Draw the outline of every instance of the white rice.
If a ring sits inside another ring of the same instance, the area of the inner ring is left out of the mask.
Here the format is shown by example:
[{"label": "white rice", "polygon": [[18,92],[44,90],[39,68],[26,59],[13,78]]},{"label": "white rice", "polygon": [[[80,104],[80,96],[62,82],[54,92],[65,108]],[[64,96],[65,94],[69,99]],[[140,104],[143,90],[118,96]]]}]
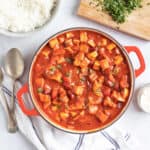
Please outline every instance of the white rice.
[{"label": "white rice", "polygon": [[44,25],[51,17],[52,10],[55,4],[55,1],[57,0],[0,0],[0,28],[8,30],[14,32],[27,32],[32,31]]}]

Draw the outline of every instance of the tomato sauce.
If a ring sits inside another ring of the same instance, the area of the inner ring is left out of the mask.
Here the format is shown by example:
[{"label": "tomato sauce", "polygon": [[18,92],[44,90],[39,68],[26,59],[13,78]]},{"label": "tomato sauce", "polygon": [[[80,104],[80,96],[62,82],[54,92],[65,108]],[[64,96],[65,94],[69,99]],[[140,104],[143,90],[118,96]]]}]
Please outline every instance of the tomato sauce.
[{"label": "tomato sauce", "polygon": [[130,72],[127,61],[119,48],[115,43],[103,36],[95,32],[83,30],[77,30],[64,33],[55,37],[55,38],[49,40],[48,42],[42,49],[36,58],[32,71],[32,84],[33,92],[39,105],[44,112],[48,115],[51,120],[59,125],[68,129],[77,130],[90,130],[95,129],[101,127],[110,122],[119,114],[125,105],[128,99],[130,92]]}]

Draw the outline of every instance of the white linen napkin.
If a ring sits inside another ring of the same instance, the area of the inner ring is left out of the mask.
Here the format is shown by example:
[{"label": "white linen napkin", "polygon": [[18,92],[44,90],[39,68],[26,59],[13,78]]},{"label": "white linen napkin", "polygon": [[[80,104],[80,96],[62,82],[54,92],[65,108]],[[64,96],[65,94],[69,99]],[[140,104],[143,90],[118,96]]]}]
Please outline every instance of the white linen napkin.
[{"label": "white linen napkin", "polygon": [[[37,149],[38,150],[91,150],[139,150],[138,146],[137,141],[132,138],[131,137],[129,133],[124,131],[117,127],[110,127],[102,132],[98,132],[90,134],[72,134],[59,130],[47,123],[44,119],[39,116],[35,117],[27,117],[21,110],[16,101],[16,111],[15,109],[16,118],[19,130]],[[11,94],[10,90],[11,80],[7,79],[3,86],[2,90],[3,90],[7,98],[8,99],[9,99]],[[29,95],[24,95],[23,98],[25,101],[29,101],[27,105],[30,107],[34,107],[30,99]],[[19,82],[17,82],[16,87],[16,92],[22,86]],[[0,95],[0,101],[2,100],[1,93]]]}]

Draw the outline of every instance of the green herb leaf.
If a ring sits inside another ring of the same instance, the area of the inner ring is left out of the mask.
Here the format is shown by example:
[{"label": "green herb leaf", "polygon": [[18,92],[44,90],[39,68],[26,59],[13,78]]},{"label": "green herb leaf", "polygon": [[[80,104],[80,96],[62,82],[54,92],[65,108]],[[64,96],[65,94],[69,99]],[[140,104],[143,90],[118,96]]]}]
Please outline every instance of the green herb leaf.
[{"label": "green herb leaf", "polygon": [[83,83],[84,81],[85,83],[86,79],[85,77],[81,77],[80,79]]},{"label": "green herb leaf", "polygon": [[90,4],[92,7],[93,5],[96,7],[96,8],[100,6],[102,7],[103,11],[106,11],[112,18],[112,19],[118,23],[122,23],[125,22],[126,18],[134,9],[142,7],[141,6],[141,1],[143,0],[90,0],[93,1],[93,4],[92,6],[92,3],[91,1]]},{"label": "green herb leaf", "polygon": [[70,75],[70,72],[67,72],[66,75],[66,77],[70,77],[71,73]]},{"label": "green herb leaf", "polygon": [[66,62],[71,63],[73,62],[72,58],[65,58]]},{"label": "green herb leaf", "polygon": [[61,64],[58,64],[57,67],[59,69],[63,68],[62,67]]},{"label": "green herb leaf", "polygon": [[43,91],[43,89],[42,88],[38,88],[37,91],[38,93],[42,93]]},{"label": "green herb leaf", "polygon": [[50,68],[50,73],[54,74],[53,73],[55,72],[56,68],[57,67],[53,66]]}]

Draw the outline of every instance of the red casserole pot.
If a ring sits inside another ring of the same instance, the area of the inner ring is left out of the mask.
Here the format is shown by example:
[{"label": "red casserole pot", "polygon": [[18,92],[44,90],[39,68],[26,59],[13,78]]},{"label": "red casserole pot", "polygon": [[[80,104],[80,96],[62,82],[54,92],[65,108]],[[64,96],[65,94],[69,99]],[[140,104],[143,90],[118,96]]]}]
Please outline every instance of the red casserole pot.
[{"label": "red casserole pot", "polygon": [[[99,131],[111,125],[112,124],[121,117],[122,114],[126,111],[129,104],[132,98],[134,90],[135,78],[139,76],[145,69],[145,64],[144,59],[141,52],[140,51],[136,46],[126,46],[124,47],[120,44],[113,38],[109,35],[101,31],[95,29],[87,28],[72,28],[60,32],[51,37],[43,43],[40,47],[36,52],[33,58],[30,68],[28,79],[28,84],[26,84],[18,91],[17,96],[18,102],[20,107],[25,114],[29,116],[36,116],[40,115],[42,117],[49,123],[55,127],[64,131],[70,132],[73,133],[89,133]],[[125,58],[129,68],[130,72],[130,84],[131,88],[129,96],[127,101],[125,105],[121,111],[114,119],[102,126],[98,128],[89,130],[84,130],[84,131],[65,128],[51,120],[51,118],[42,110],[37,101],[35,95],[34,97],[33,90],[31,84],[32,84],[31,79],[31,77],[33,65],[37,57],[37,56],[45,45],[47,44],[49,40],[62,34],[70,31],[74,31],[76,30],[83,30],[95,32],[107,38],[116,44],[120,49]],[[128,55],[129,52],[134,52],[137,56],[139,60],[140,64],[140,66],[138,69],[134,70],[130,59]],[[31,110],[26,107],[22,98],[22,95],[28,92],[29,93],[33,104],[34,104],[35,108],[31,109]]]}]

